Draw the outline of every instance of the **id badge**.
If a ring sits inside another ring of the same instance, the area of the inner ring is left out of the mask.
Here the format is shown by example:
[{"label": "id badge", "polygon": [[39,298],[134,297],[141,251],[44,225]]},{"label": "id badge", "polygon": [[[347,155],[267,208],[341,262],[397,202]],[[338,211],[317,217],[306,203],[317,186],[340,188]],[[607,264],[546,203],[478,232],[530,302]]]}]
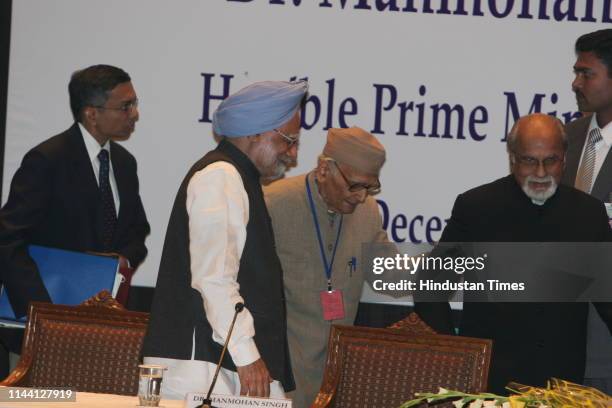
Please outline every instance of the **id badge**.
[{"label": "id badge", "polygon": [[323,313],[324,320],[330,321],[331,320],[336,320],[343,319],[345,316],[343,301],[342,292],[341,290],[333,290],[331,291],[321,291],[320,296]]}]

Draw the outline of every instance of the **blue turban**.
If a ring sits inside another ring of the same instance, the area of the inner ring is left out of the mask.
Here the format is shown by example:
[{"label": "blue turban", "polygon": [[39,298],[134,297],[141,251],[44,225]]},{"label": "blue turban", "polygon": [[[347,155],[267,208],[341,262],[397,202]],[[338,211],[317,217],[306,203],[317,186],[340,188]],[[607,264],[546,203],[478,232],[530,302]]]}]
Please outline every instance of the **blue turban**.
[{"label": "blue turban", "polygon": [[308,85],[305,80],[291,82],[281,81],[265,81],[252,84],[231,95],[222,102],[213,114],[212,123],[214,132],[219,136],[234,137],[243,137],[265,132],[280,127],[289,121],[300,107],[300,102],[307,91]]}]

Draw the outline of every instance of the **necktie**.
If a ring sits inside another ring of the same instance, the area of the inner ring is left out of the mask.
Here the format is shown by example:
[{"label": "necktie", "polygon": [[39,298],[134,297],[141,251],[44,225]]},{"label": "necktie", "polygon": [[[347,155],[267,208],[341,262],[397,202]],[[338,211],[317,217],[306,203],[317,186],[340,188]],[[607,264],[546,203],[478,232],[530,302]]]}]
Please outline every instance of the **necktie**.
[{"label": "necktie", "polygon": [[114,201],[109,179],[109,152],[103,148],[98,155],[99,163],[100,161],[99,181],[99,185],[103,214],[103,229],[102,233],[103,239],[103,246],[105,251],[110,251],[112,248],[112,241],[117,219]]},{"label": "necktie", "polygon": [[596,144],[603,139],[599,128],[593,128],[589,133],[587,143],[583,155],[580,167],[576,181],[576,188],[577,188],[587,193],[590,193],[592,186],[596,154]]}]

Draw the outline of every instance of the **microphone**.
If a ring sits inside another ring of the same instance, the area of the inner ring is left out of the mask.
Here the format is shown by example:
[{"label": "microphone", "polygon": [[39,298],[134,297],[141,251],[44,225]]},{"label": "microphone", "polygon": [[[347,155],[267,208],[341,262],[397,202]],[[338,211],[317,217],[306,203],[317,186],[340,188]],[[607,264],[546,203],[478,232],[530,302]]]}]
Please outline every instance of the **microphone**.
[{"label": "microphone", "polygon": [[216,383],[217,379],[226,350],[233,331],[233,328],[238,315],[245,307],[244,303],[238,302],[235,306],[235,312],[227,335],[225,343],[220,356],[219,360],[217,364],[215,373],[206,397],[203,401],[197,408],[216,408],[212,404],[210,397]]}]

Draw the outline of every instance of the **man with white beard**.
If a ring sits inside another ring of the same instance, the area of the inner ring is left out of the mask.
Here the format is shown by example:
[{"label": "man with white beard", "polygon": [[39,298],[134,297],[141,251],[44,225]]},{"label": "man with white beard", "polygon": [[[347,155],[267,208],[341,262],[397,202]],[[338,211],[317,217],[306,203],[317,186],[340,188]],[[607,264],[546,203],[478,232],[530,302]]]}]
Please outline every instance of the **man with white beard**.
[{"label": "man with white beard", "polygon": [[[507,145],[511,174],[507,176],[459,195],[454,204],[451,216],[439,242],[453,243],[524,242],[611,242],[612,234],[603,203],[583,192],[559,183],[563,173],[567,140],[563,126],[558,119],[544,114],[532,114],[519,119],[508,136]],[[489,391],[504,393],[506,384],[511,381],[543,387],[551,376],[582,383],[585,364],[586,327],[588,303],[554,303],[541,301],[537,303],[497,302],[493,300],[487,303],[464,301],[459,335],[492,339],[494,344],[489,380]],[[440,333],[453,333],[449,303],[429,303],[417,302],[415,308],[420,317]],[[593,303],[608,328],[612,332],[612,303]]]},{"label": "man with white beard", "polygon": [[512,173],[525,194],[530,198],[533,204],[541,206],[555,194],[564,168],[565,152],[567,148],[567,140],[562,123],[558,120],[550,116],[542,114],[533,114],[519,119],[512,128],[507,139],[507,147]]}]

